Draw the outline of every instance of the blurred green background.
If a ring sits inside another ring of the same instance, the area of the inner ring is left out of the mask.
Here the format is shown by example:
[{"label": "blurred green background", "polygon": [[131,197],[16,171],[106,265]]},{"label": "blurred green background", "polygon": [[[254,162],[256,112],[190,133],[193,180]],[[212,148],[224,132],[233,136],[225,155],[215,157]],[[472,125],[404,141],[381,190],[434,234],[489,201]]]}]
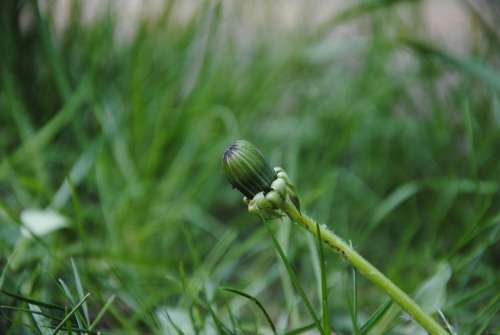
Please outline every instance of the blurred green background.
[{"label": "blurred green background", "polygon": [[[176,1],[156,2],[19,1],[3,0],[0,5],[0,266],[0,329],[2,334],[50,334],[52,329],[87,292],[91,294],[78,312],[83,325],[72,322],[71,327],[85,328],[97,318],[94,328],[106,334],[217,334],[221,322],[235,334],[272,334],[262,312],[250,300],[220,289],[228,286],[256,296],[269,313],[280,334],[310,324],[311,319],[275,251],[269,233],[258,219],[248,214],[239,194],[225,181],[220,164],[224,148],[237,138],[249,139],[264,152],[274,166],[283,166],[296,182],[305,211],[343,237],[440,320],[438,309],[459,334],[498,334],[500,325],[499,237],[500,223],[500,9],[495,1],[399,1],[395,0],[333,1]],[[357,293],[354,310],[361,325],[387,298],[359,275],[354,286],[350,266],[334,252],[326,251],[330,323],[338,334],[353,334],[351,321],[353,293]],[[271,224],[314,308],[320,313],[320,271],[315,240],[295,225],[279,219]],[[421,330],[393,306],[372,330],[372,334],[419,334]],[[52,304],[62,309],[26,302],[22,296]]]}]

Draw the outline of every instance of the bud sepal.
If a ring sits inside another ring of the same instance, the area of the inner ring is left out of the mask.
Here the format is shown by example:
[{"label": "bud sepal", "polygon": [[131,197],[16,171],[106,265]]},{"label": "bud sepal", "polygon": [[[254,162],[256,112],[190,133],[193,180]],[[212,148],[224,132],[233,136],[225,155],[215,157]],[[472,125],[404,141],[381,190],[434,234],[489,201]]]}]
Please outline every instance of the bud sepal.
[{"label": "bud sepal", "polygon": [[264,192],[260,192],[251,199],[244,197],[244,202],[247,204],[249,212],[257,215],[264,219],[272,219],[279,218],[286,215],[282,210],[286,201],[290,201],[300,212],[300,207],[297,195],[296,194],[295,187],[291,182],[286,173],[280,166],[273,169],[276,173],[276,178],[270,185],[271,190],[265,193]]}]

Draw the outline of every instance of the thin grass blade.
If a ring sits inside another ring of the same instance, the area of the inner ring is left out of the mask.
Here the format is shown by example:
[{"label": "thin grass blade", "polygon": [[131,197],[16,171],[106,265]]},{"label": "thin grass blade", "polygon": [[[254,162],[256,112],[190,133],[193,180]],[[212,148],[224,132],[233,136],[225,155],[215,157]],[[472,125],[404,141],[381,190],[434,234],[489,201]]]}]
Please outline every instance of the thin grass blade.
[{"label": "thin grass blade", "polygon": [[321,323],[316,314],[304,290],[294,272],[282,248],[281,247],[268,223],[265,220],[264,222],[271,236],[274,245],[289,275],[292,282],[302,299],[310,315],[315,322],[317,328],[320,332],[324,334],[323,327],[322,329]]},{"label": "thin grass blade", "polygon": [[88,329],[93,330],[95,327],[97,325],[104,315],[113,302],[116,297],[115,295],[112,295],[106,302],[90,325]]},{"label": "thin grass blade", "polygon": [[314,322],[310,324],[285,333],[284,335],[296,335],[301,334],[309,330],[313,329],[316,325]]},{"label": "thin grass blade", "polygon": [[234,293],[250,300],[254,302],[264,315],[274,334],[277,334],[275,326],[270,316],[260,301],[255,297],[251,295],[236,289],[228,288],[222,288],[223,290]]},{"label": "thin grass blade", "polygon": [[320,260],[321,286],[322,315],[323,327],[326,334],[331,334],[331,329],[329,316],[328,301],[328,295],[329,297],[326,275],[326,260],[325,262],[323,243],[321,239],[321,236],[319,223],[316,222],[317,234],[317,244],[318,252]]},{"label": "thin grass blade", "polygon": [[15,299],[17,299],[25,302],[31,304],[44,307],[47,308],[56,309],[64,312],[64,308],[60,306],[53,304],[47,303],[33,299],[9,292],[3,289],[2,288],[1,292]]},{"label": "thin grass blade", "polygon": [[349,314],[350,314],[353,331],[354,335],[359,335],[360,331],[358,321],[358,317],[357,308],[358,310],[357,301],[357,286],[356,271],[353,267],[352,270],[352,299],[347,296],[347,300],[349,308]]},{"label": "thin grass blade", "polygon": [[368,333],[377,323],[385,314],[388,311],[392,304],[392,300],[388,300],[379,307],[369,318],[362,326],[360,329],[360,335],[364,335]]},{"label": "thin grass blade", "polygon": [[221,334],[233,334],[224,324],[218,317],[210,306],[207,306],[209,310],[215,325],[220,335]]},{"label": "thin grass blade", "polygon": [[[74,262],[73,258],[70,259],[72,265],[73,275],[75,279],[76,286],[78,295],[80,300],[83,299],[84,295],[83,287],[81,281],[78,271]],[[86,321],[86,325],[90,325],[90,321],[87,303],[85,302],[82,306],[83,313]]]},{"label": "thin grass blade", "polygon": [[77,305],[74,306],[71,310],[56,327],[52,333],[52,335],[56,335],[70,318],[75,314],[83,303],[87,300],[90,295],[90,293],[87,293],[82,300],[79,301]]},{"label": "thin grass blade", "polygon": [[46,327],[47,324],[50,324],[50,322],[43,312],[41,310],[37,305],[29,304],[28,303],[29,312],[30,312],[32,317],[39,332],[43,335],[50,335],[51,333]]}]

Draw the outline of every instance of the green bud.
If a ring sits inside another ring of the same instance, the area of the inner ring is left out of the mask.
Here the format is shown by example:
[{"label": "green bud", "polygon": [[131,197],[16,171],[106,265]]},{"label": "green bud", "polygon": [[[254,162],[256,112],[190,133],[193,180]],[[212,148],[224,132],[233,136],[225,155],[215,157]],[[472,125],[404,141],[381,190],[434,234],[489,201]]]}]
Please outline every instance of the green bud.
[{"label": "green bud", "polygon": [[266,193],[271,190],[271,183],[275,180],[277,176],[275,172],[269,165],[260,151],[248,141],[239,140],[228,146],[223,155],[223,165],[226,176],[231,185],[242,193],[251,200],[257,193],[262,192]]}]

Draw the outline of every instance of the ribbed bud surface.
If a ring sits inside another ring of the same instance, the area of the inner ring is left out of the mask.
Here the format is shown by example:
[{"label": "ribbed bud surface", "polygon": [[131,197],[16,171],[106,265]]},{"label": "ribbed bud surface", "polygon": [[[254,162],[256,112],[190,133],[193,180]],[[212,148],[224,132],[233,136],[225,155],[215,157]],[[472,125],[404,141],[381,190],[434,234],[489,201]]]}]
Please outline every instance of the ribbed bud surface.
[{"label": "ribbed bud surface", "polygon": [[223,158],[223,165],[226,176],[231,185],[242,193],[247,197],[251,199],[259,192],[268,192],[272,182],[276,179],[277,175],[267,162],[262,154],[254,145],[247,141],[239,140],[232,144],[225,150]]}]

